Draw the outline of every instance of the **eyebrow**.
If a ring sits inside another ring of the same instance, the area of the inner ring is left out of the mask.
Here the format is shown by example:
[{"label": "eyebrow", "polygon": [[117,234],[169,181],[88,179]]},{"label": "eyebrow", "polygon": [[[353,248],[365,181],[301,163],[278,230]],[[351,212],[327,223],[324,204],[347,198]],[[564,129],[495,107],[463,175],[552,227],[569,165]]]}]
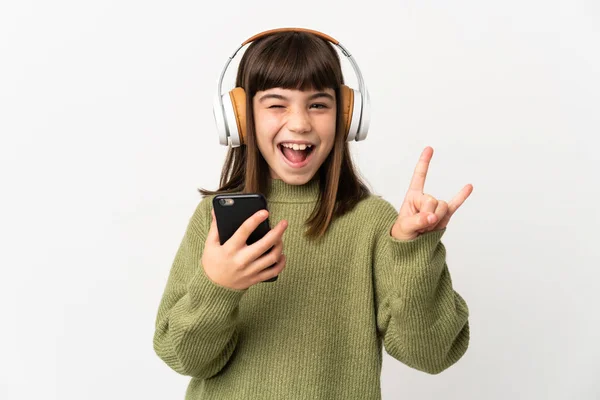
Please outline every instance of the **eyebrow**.
[{"label": "eyebrow", "polygon": [[[281,100],[288,100],[288,98],[282,95],[278,94],[270,93],[271,94],[266,94],[260,97],[259,102],[261,102],[269,98]],[[329,99],[333,101],[335,100],[333,96],[328,93],[324,92],[318,92],[308,97],[308,100],[314,100],[314,99],[323,97]]]}]

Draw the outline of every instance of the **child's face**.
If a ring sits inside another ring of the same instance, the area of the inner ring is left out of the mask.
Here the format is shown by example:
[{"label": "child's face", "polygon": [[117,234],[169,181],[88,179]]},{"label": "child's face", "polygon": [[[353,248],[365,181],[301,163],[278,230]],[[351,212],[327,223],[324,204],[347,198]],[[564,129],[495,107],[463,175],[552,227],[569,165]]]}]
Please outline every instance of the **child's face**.
[{"label": "child's face", "polygon": [[[309,181],[315,174],[326,158],[333,147],[336,127],[336,104],[335,93],[333,89],[326,89],[322,91],[304,91],[289,89],[274,88],[257,92],[253,99],[253,104],[257,143],[261,153],[269,165],[271,177],[275,179],[280,179],[290,184],[300,185]],[[296,149],[290,148],[293,144]]]}]

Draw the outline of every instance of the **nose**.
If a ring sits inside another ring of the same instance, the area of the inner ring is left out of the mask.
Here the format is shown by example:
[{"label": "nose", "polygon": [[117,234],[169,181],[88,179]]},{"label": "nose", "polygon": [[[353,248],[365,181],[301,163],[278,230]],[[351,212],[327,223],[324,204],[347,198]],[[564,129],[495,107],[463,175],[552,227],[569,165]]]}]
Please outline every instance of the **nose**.
[{"label": "nose", "polygon": [[290,112],[287,122],[287,127],[291,132],[298,133],[303,133],[311,131],[311,122],[306,110],[302,109],[297,109]]}]

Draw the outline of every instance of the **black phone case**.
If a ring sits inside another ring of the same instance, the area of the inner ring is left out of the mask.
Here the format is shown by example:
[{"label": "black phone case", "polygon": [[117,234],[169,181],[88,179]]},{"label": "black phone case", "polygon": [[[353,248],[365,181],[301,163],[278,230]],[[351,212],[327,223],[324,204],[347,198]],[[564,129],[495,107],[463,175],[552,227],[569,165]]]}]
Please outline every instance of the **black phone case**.
[{"label": "black phone case", "polygon": [[[234,234],[244,221],[262,209],[268,210],[265,197],[259,193],[245,193],[243,194],[217,195],[213,199],[213,207],[215,214],[221,246]],[[252,233],[246,242],[248,246],[261,239],[271,229],[268,217]],[[233,200],[232,205],[223,205],[221,200]],[[278,276],[276,276],[262,282],[273,282],[277,280]]]}]

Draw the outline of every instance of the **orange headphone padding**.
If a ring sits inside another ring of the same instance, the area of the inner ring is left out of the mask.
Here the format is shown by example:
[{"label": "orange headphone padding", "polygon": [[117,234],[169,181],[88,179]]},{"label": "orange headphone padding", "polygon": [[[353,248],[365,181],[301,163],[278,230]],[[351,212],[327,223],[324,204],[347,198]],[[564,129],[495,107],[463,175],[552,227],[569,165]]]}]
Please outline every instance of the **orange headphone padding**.
[{"label": "orange headphone padding", "polygon": [[[244,89],[241,87],[237,87],[229,92],[229,94],[233,108],[240,137],[240,144],[246,144],[246,95]],[[345,127],[345,134],[348,135],[349,130],[352,120],[352,112],[354,104],[354,91],[346,85],[341,85],[341,89],[340,92],[342,100],[342,105],[343,119]]]},{"label": "orange headphone padding", "polygon": [[340,42],[330,36],[318,31],[313,30],[304,28],[276,28],[278,29],[273,29],[262,32],[255,35],[246,40],[242,45],[243,46],[262,37],[275,33],[282,32],[303,32],[310,33],[329,41],[336,45]]},{"label": "orange headphone padding", "polygon": [[345,85],[341,85],[340,94],[341,92],[342,102],[343,118],[345,125],[345,132],[347,138],[347,134],[348,135],[353,116],[354,100],[354,90],[349,87]]},{"label": "orange headphone padding", "polygon": [[246,99],[245,90],[241,87],[237,87],[232,90],[229,93],[230,98],[232,103],[237,125],[239,134],[240,144],[246,144]]}]

